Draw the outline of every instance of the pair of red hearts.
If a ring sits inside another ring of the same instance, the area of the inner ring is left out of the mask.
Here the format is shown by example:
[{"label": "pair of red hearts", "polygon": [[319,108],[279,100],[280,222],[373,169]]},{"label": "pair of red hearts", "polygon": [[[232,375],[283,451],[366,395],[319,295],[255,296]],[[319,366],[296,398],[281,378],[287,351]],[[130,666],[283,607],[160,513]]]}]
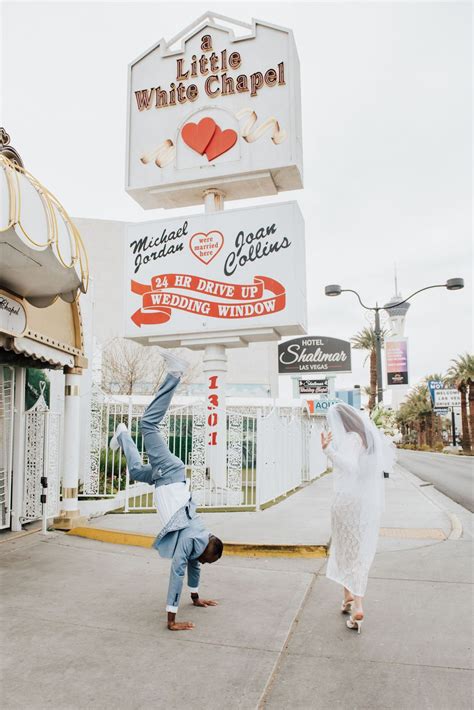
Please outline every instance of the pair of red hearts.
[{"label": "pair of red hearts", "polygon": [[184,125],[181,131],[181,135],[185,143],[192,149],[201,155],[206,154],[208,161],[212,161],[232,148],[237,140],[237,133],[232,129],[227,129],[223,131],[221,129],[212,118],[205,117],[196,124],[191,122]]}]

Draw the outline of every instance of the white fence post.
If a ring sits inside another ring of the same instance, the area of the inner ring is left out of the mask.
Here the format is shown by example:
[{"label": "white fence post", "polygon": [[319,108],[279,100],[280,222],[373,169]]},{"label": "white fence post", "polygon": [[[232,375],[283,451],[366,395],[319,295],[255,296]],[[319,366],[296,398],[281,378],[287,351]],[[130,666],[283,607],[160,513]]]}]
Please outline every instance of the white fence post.
[{"label": "white fence post", "polygon": [[259,409],[257,413],[256,424],[257,428],[256,435],[256,465],[255,488],[255,495],[256,511],[260,510],[261,500],[261,484],[264,474],[264,467],[265,463],[264,450],[263,421],[264,421],[262,412]]},{"label": "white fence post", "polygon": [[[43,429],[44,444],[43,455],[43,475],[48,482],[49,466],[49,411],[43,411],[43,418],[44,422]],[[47,522],[48,518],[47,513],[47,504],[48,488],[43,487],[41,494],[42,496],[46,496],[46,500],[42,504],[42,534],[46,535],[48,534],[47,527]]]},{"label": "white fence post", "polygon": [[[124,512],[127,513],[129,512],[129,498],[130,478],[128,466],[126,468],[125,495],[124,506]],[[132,418],[133,410],[132,397],[130,394],[128,404],[128,428],[131,437],[132,435]],[[119,477],[120,475],[120,466],[119,468]],[[121,456],[121,449],[119,449],[120,453]]]}]

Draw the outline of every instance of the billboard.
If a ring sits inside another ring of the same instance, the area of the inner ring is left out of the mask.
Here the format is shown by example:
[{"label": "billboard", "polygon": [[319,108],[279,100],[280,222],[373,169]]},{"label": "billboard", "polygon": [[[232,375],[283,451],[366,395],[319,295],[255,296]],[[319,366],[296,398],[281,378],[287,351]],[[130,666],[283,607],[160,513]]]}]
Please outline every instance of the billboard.
[{"label": "billboard", "polygon": [[125,242],[125,336],[148,342],[163,342],[174,348],[180,345],[196,346],[216,341],[231,346],[247,341],[267,340],[306,331],[306,307],[304,221],[296,201],[265,206],[195,215],[128,225]]},{"label": "billboard", "polygon": [[387,374],[387,384],[389,387],[404,386],[408,385],[408,371],[407,348],[407,338],[385,338],[385,345],[386,366]]},{"label": "billboard", "polygon": [[346,373],[351,372],[351,353],[350,342],[334,338],[318,336],[307,336],[279,343],[278,354],[278,370],[280,374],[290,374],[310,372],[331,373]]},{"label": "billboard", "polygon": [[203,189],[219,186],[230,200],[275,194],[283,190],[302,188],[302,163],[300,73],[295,41],[290,30],[255,20],[249,25],[212,13],[207,13],[168,42],[161,40],[129,65],[126,176],[126,191],[146,209],[160,207],[171,208],[202,203]]}]

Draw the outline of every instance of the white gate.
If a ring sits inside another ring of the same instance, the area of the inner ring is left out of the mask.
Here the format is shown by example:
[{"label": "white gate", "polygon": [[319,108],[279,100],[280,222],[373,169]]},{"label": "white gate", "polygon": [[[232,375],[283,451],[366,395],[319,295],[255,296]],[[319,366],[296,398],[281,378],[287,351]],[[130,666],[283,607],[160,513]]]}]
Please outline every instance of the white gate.
[{"label": "white gate", "polygon": [[[171,451],[183,461],[195,503],[205,509],[250,510],[284,495],[304,482],[314,479],[326,470],[326,458],[322,452],[320,441],[320,424],[289,408],[273,408],[270,412],[252,407],[229,408],[225,413],[227,425],[227,460],[225,484],[217,485],[210,476],[206,463],[206,441],[205,436],[207,410],[203,401],[182,406],[171,406],[159,428]],[[118,424],[125,422],[145,464],[147,460],[139,425],[145,406],[129,398],[129,402],[105,395],[97,387],[93,394],[91,424],[91,448],[90,465],[85,472],[79,493],[80,498],[111,498],[115,502],[106,509],[121,508],[125,511],[154,510],[152,489],[146,484],[130,481],[125,458],[121,452],[111,452],[109,442]]]},{"label": "white gate", "polygon": [[280,412],[276,408],[271,413],[260,417],[257,424],[257,473],[259,506],[278,499],[305,482],[309,482],[324,473],[327,467],[327,460],[321,446],[320,435],[322,423],[315,419],[309,419],[294,412]]},{"label": "white gate", "polygon": [[320,436],[323,429],[324,417],[311,417],[303,419],[302,434],[303,472],[302,478],[304,482],[310,481],[317,477],[327,469],[327,458],[322,449]]},{"label": "white gate", "polygon": [[14,391],[15,373],[14,368],[5,366],[0,366],[0,529],[6,528],[10,527],[11,505],[11,486],[12,474],[13,440],[14,398]]},{"label": "white gate", "polygon": [[275,408],[268,416],[263,416],[258,420],[257,435],[257,476],[259,491],[259,501],[260,505],[280,497],[301,484],[303,468],[302,443],[302,421],[300,417],[291,416],[281,416]]},{"label": "white gate", "polygon": [[[207,410],[202,402],[181,406],[172,406],[159,427],[171,451],[183,461],[195,502],[201,507],[212,508],[253,508],[256,504],[256,413],[249,411],[227,411],[227,460],[226,483],[224,487],[215,485],[206,466],[206,452],[205,439]],[[105,395],[97,388],[93,394],[91,424],[91,449],[90,466],[85,473],[79,498],[115,498],[119,507],[123,506],[124,511],[153,510],[153,493],[148,485],[131,481],[126,466],[126,462],[121,452],[112,453],[108,444],[118,424],[123,421],[127,426],[145,464],[147,459],[139,426],[139,422],[145,407],[134,402],[131,397],[128,403]]]},{"label": "white gate", "polygon": [[41,499],[42,490],[41,478],[46,476],[48,485],[46,492],[47,496],[46,513],[49,518],[59,513],[60,489],[60,415],[50,411],[44,398],[44,391],[45,383],[41,381],[40,386],[41,393],[39,399],[31,409],[25,412],[25,444],[23,506],[21,522],[29,522],[41,518],[43,513]]}]

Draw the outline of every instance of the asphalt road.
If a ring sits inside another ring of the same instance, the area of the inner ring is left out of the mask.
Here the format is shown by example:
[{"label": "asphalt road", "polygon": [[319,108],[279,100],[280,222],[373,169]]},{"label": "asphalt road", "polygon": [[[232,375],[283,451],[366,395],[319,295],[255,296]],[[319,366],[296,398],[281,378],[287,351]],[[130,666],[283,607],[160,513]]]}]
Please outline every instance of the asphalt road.
[{"label": "asphalt road", "polygon": [[423,452],[417,452],[400,449],[398,453],[398,460],[401,465],[425,481],[433,483],[437,489],[470,511],[474,513],[474,457],[469,457]]}]

